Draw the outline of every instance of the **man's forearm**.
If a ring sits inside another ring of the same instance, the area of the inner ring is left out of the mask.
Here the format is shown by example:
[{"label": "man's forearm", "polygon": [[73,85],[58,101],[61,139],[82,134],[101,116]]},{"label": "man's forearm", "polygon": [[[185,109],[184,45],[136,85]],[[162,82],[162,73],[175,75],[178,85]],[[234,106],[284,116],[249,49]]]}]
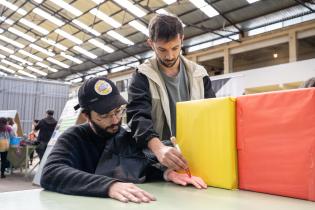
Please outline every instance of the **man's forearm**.
[{"label": "man's forearm", "polygon": [[159,151],[160,151],[160,150],[164,145],[160,140],[159,138],[155,137],[153,137],[153,138],[149,140],[148,144],[148,148],[156,155],[156,152]]}]

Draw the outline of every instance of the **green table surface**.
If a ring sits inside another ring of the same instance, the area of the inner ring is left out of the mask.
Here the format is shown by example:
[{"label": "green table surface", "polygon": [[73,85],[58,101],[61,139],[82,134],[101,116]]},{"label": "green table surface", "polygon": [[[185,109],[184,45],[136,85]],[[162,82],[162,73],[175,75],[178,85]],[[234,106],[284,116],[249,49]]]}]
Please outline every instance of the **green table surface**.
[{"label": "green table surface", "polygon": [[149,203],[138,204],[132,203],[122,203],[112,199],[77,196],[73,196],[45,191],[41,189],[20,191],[12,192],[0,193],[0,205],[2,210],[16,210],[20,209],[27,210],[98,210],[121,209],[148,210],[152,209],[159,210],[184,210],[188,209],[195,210],[206,209],[213,210],[217,209],[224,210],[274,210],[290,210],[294,209],[299,210],[315,210],[315,202],[308,201],[278,196],[239,190],[227,190],[209,187],[207,190],[200,190],[190,187],[182,187],[169,183],[149,183],[138,186],[156,196],[157,201]]}]

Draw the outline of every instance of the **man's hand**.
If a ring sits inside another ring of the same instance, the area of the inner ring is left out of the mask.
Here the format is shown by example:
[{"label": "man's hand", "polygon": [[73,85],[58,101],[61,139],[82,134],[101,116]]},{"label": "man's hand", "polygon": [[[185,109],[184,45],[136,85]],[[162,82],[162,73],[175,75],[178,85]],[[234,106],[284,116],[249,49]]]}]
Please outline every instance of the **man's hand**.
[{"label": "man's hand", "polygon": [[131,183],[115,182],[110,186],[108,193],[109,197],[126,203],[130,201],[136,203],[143,203],[141,202],[147,203],[151,201],[155,201],[156,200],[154,196],[147,192],[139,188],[135,185]]},{"label": "man's hand", "polygon": [[189,177],[187,174],[182,174],[178,173],[175,171],[170,171],[166,176],[166,177],[168,180],[180,185],[187,186],[185,185],[191,184],[195,186],[196,188],[201,189],[206,189],[207,187],[206,183],[202,180],[202,178],[194,176]]},{"label": "man's hand", "polygon": [[156,156],[160,163],[167,167],[168,168],[176,170],[184,170],[188,168],[188,166],[187,162],[183,156],[176,148],[168,146],[166,146],[157,138],[153,138],[149,141],[148,146],[151,150]]}]

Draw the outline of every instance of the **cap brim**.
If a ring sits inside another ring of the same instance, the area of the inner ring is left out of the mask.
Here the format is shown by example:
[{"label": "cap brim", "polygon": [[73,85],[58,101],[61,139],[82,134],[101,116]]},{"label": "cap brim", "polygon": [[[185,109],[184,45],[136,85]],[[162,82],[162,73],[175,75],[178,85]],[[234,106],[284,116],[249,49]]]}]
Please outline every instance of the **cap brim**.
[{"label": "cap brim", "polygon": [[118,108],[123,105],[127,104],[127,101],[120,95],[116,95],[112,97],[111,96],[111,100],[106,100],[106,99],[98,101],[94,103],[89,106],[92,110],[100,114],[104,114],[108,113],[114,109]]}]

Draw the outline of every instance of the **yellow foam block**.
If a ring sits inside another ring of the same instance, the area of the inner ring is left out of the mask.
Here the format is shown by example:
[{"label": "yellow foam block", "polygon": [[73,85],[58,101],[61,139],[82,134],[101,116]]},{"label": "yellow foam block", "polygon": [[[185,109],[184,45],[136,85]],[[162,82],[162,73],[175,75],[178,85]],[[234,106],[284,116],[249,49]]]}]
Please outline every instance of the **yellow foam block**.
[{"label": "yellow foam block", "polygon": [[237,164],[236,135],[235,112],[235,98],[228,97],[226,98],[219,98],[199,100],[185,102],[181,102],[176,104],[177,127],[176,128],[177,132],[176,137],[177,142],[185,158],[187,159],[192,175],[199,176],[210,186],[228,189],[234,189],[238,187]]}]

